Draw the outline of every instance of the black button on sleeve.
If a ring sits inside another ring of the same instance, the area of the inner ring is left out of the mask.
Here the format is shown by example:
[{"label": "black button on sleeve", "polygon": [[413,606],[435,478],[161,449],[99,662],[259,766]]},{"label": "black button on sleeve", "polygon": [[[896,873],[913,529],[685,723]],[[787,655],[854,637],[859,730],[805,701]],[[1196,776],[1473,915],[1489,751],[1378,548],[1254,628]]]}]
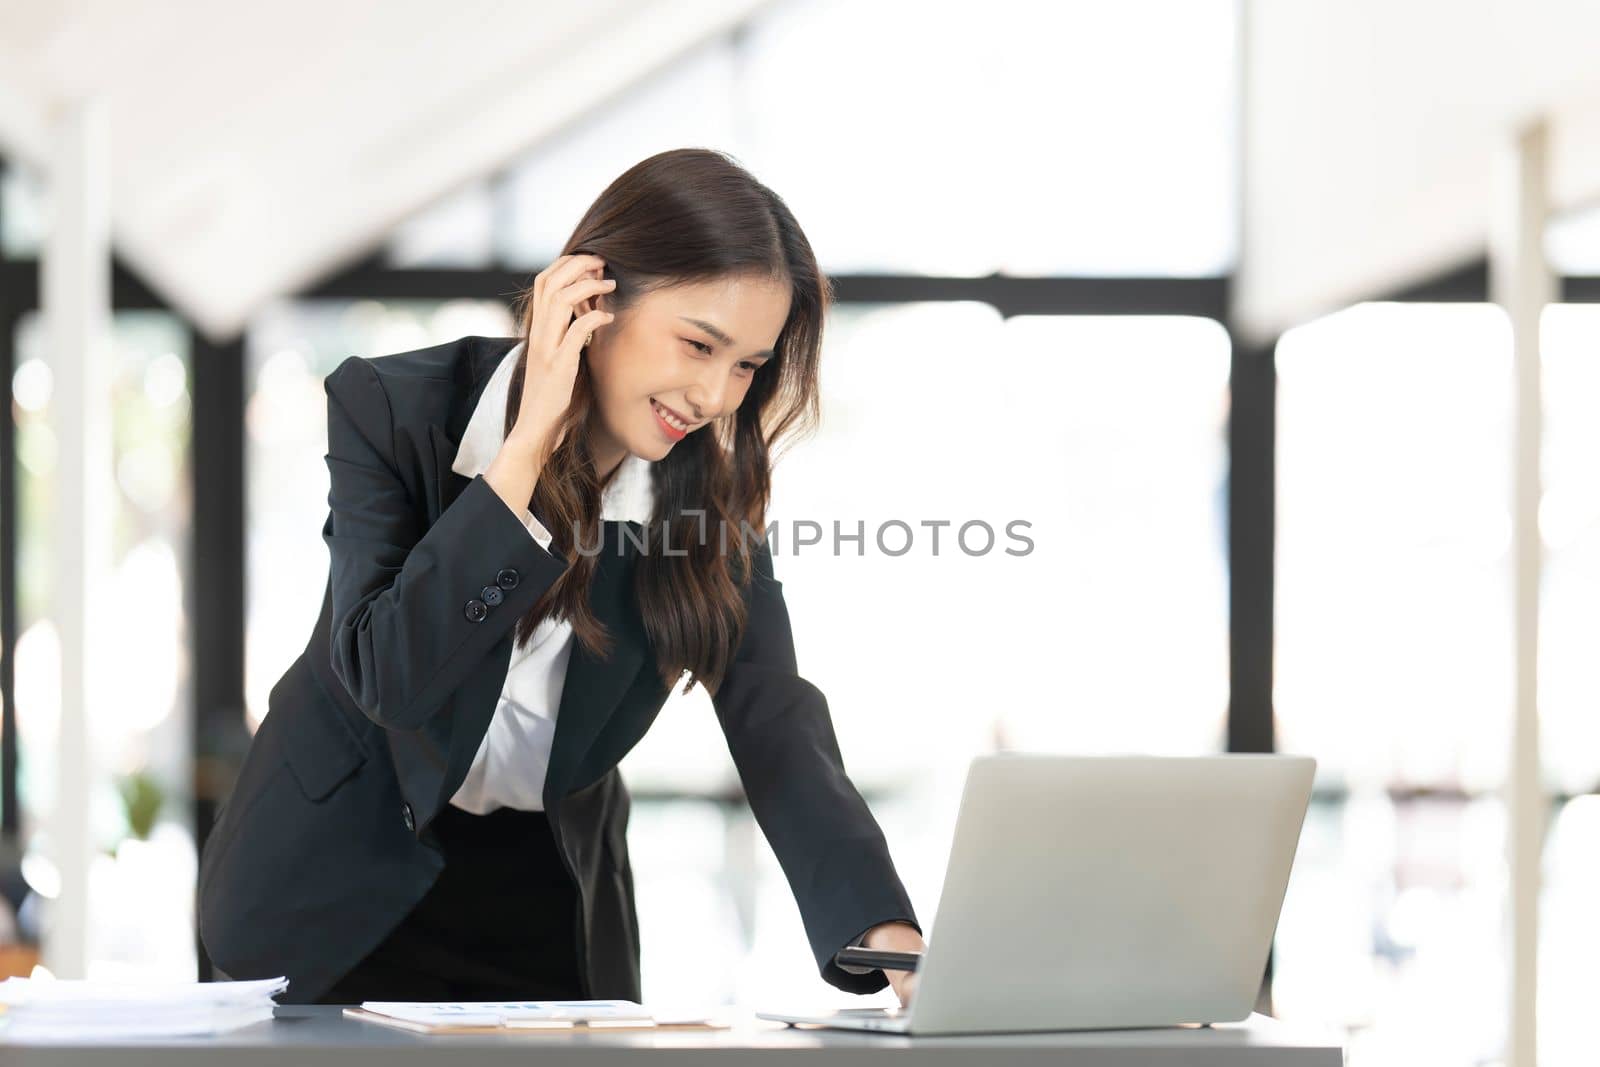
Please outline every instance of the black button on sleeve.
[{"label": "black button on sleeve", "polygon": [[482,622],[488,616],[488,608],[482,600],[472,599],[465,604],[465,615],[468,620],[474,623]]},{"label": "black button on sleeve", "polygon": [[481,591],[480,596],[484,603],[490,607],[495,607],[502,603],[504,599],[504,593],[498,585],[491,585],[486,587]]},{"label": "black button on sleeve", "polygon": [[500,571],[496,577],[496,584],[503,590],[510,590],[515,589],[519,581],[519,576],[516,570],[507,568]]}]

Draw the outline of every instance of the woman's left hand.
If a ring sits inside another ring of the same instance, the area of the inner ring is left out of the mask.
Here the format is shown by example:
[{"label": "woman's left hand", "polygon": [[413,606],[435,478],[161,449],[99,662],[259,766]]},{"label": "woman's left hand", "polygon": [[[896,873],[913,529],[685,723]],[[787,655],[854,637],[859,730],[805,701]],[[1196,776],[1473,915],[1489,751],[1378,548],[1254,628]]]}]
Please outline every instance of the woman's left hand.
[{"label": "woman's left hand", "polygon": [[[904,922],[892,921],[877,925],[869,930],[862,942],[863,947],[880,950],[922,953],[926,948],[924,940],[914,927]],[[909,1007],[916,988],[917,972],[885,969],[885,973],[903,1008]]]}]

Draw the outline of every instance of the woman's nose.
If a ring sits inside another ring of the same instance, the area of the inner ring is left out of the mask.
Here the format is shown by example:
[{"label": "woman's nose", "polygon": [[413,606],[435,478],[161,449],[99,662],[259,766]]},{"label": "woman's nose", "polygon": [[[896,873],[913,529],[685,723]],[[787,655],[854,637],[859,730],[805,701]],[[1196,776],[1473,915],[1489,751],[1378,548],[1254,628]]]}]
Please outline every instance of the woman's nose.
[{"label": "woman's nose", "polygon": [[695,419],[705,419],[719,416],[726,389],[726,378],[720,368],[711,368],[707,374],[685,391],[685,400],[692,407]]}]

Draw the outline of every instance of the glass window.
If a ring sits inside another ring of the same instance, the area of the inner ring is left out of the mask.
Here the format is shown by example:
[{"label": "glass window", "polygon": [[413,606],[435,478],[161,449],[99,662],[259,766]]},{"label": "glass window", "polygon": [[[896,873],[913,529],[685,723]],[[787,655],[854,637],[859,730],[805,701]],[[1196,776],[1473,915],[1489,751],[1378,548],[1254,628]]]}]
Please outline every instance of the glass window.
[{"label": "glass window", "polygon": [[1357,306],[1287,333],[1279,346],[1276,708],[1281,749],[1316,755],[1321,781],[1380,786],[1492,788],[1502,781],[1511,696],[1510,475],[1510,335],[1504,315],[1491,305],[1374,305]]},{"label": "glass window", "polygon": [[1545,555],[1541,589],[1540,708],[1543,761],[1547,786],[1568,793],[1588,792],[1600,785],[1600,659],[1600,508],[1600,364],[1600,306],[1555,305],[1546,309],[1542,321],[1544,424],[1543,486],[1540,526]]},{"label": "glass window", "polygon": [[[1540,709],[1542,759],[1546,786],[1564,795],[1590,793],[1600,787],[1600,662],[1600,518],[1600,376],[1600,306],[1551,305],[1542,318],[1544,424],[1543,487],[1539,524],[1545,553],[1541,597],[1540,652]],[[1545,845],[1544,888],[1541,903],[1539,1009],[1541,1062],[1575,1067],[1593,1058],[1591,977],[1595,959],[1600,957],[1600,929],[1593,904],[1600,894],[1600,797],[1590,795],[1571,800],[1557,809]]]},{"label": "glass window", "polygon": [[247,338],[247,423],[248,501],[246,681],[247,722],[252,730],[267,713],[269,691],[304,648],[320,608],[328,576],[327,549],[321,534],[328,512],[326,376],[350,355],[373,357],[413,350],[468,335],[511,336],[516,332],[507,307],[495,300],[430,302],[300,301],[279,303],[255,318]]},{"label": "glass window", "polygon": [[1573,276],[1587,276],[1600,275],[1600,205],[1562,214],[1551,221],[1545,235],[1545,251],[1552,270],[1559,274]]},{"label": "glass window", "polygon": [[1312,805],[1278,932],[1273,997],[1280,1016],[1346,1025],[1352,1064],[1476,1064],[1498,1058],[1504,1042],[1506,956],[1500,937],[1504,914],[1504,807],[1494,793],[1504,779],[1512,700],[1510,334],[1504,314],[1494,306],[1364,304],[1288,332],[1278,346],[1278,496],[1276,701],[1280,749],[1318,757],[1319,797]]},{"label": "glass window", "polygon": [[1600,796],[1586,795],[1561,804],[1551,824],[1545,846],[1544,885],[1541,903],[1538,1046],[1540,1063],[1555,1067],[1581,1067],[1594,1061],[1594,966],[1600,955],[1600,912],[1594,907],[1600,893]]},{"label": "glass window", "polygon": [[[1228,339],[1216,322],[1182,318],[1019,318],[1007,321],[981,303],[840,307],[830,321],[823,371],[823,426],[816,437],[793,448],[777,465],[770,520],[778,530],[775,566],[790,612],[801,673],[826,694],[848,770],[881,822],[920,917],[933,917],[967,760],[995,748],[1092,752],[1206,753],[1222,746],[1227,695],[1226,582],[1222,539]],[[745,1003],[857,1001],[824,985],[814,973],[800,920],[781,870],[735,794],[736,781],[708,699],[698,690],[672,700],[623,768],[641,803],[630,838],[640,902],[646,998],[694,998],[725,992]]]},{"label": "glass window", "polygon": [[47,229],[48,202],[43,184],[36,172],[12,162],[0,167],[0,255],[14,259],[32,258],[38,255]]},{"label": "glass window", "polygon": [[[1283,749],[1318,755],[1325,794],[1312,807],[1279,933],[1274,1002],[1284,1017],[1333,1018],[1352,1027],[1351,1063],[1478,1063],[1499,1057],[1505,1037],[1505,813],[1495,792],[1504,780],[1512,704],[1511,528],[1512,394],[1510,335],[1503,313],[1491,306],[1362,305],[1287,334],[1279,348],[1278,712]],[[1545,556],[1541,585],[1540,710],[1545,786],[1559,794],[1588,793],[1600,782],[1600,738],[1594,711],[1600,688],[1593,649],[1600,638],[1600,499],[1594,469],[1600,441],[1593,414],[1600,402],[1600,307],[1557,305],[1543,315],[1544,479],[1539,521]],[[1591,912],[1596,885],[1594,796],[1560,804],[1547,836],[1541,909],[1540,1062],[1586,1063],[1587,980],[1600,940]]]},{"label": "glass window", "polygon": [[1425,1063],[1442,1067],[1470,1067],[1499,1060],[1505,1039],[1507,957],[1503,942],[1505,866],[1504,806],[1495,796],[1392,799],[1384,790],[1366,787],[1317,797],[1308,811],[1276,936],[1272,992],[1274,1012],[1281,1019],[1343,1026],[1350,1067],[1394,1067]]},{"label": "glass window", "polygon": [[[190,410],[188,333],[176,316],[156,311],[124,311],[114,316],[112,357],[113,485],[110,587],[95,599],[94,616],[100,629],[93,652],[99,669],[90,680],[88,721],[97,781],[90,800],[91,840],[97,849],[89,870],[89,978],[192,979],[195,966],[192,899],[196,865],[190,814],[192,777],[189,714],[188,622],[185,593],[191,523],[189,448]],[[25,846],[35,855],[30,871],[50,870],[42,819],[54,807],[60,698],[60,646],[52,614],[55,550],[57,444],[51,413],[55,361],[40,316],[30,312],[17,330],[17,364],[11,385],[17,436],[19,522],[17,684],[19,784]]]}]

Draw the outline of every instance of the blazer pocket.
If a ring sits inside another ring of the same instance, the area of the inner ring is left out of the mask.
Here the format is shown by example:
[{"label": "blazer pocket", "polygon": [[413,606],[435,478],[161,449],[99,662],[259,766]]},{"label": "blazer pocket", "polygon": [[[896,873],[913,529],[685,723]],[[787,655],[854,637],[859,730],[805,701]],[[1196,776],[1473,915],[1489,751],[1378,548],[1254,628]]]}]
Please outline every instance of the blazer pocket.
[{"label": "blazer pocket", "polygon": [[311,801],[323,800],[357,771],[367,758],[367,751],[342,713],[315,678],[302,654],[279,682],[282,693],[275,689],[271,704],[282,698],[293,700],[295,706],[287,710],[283,742],[287,761],[304,795]]}]

